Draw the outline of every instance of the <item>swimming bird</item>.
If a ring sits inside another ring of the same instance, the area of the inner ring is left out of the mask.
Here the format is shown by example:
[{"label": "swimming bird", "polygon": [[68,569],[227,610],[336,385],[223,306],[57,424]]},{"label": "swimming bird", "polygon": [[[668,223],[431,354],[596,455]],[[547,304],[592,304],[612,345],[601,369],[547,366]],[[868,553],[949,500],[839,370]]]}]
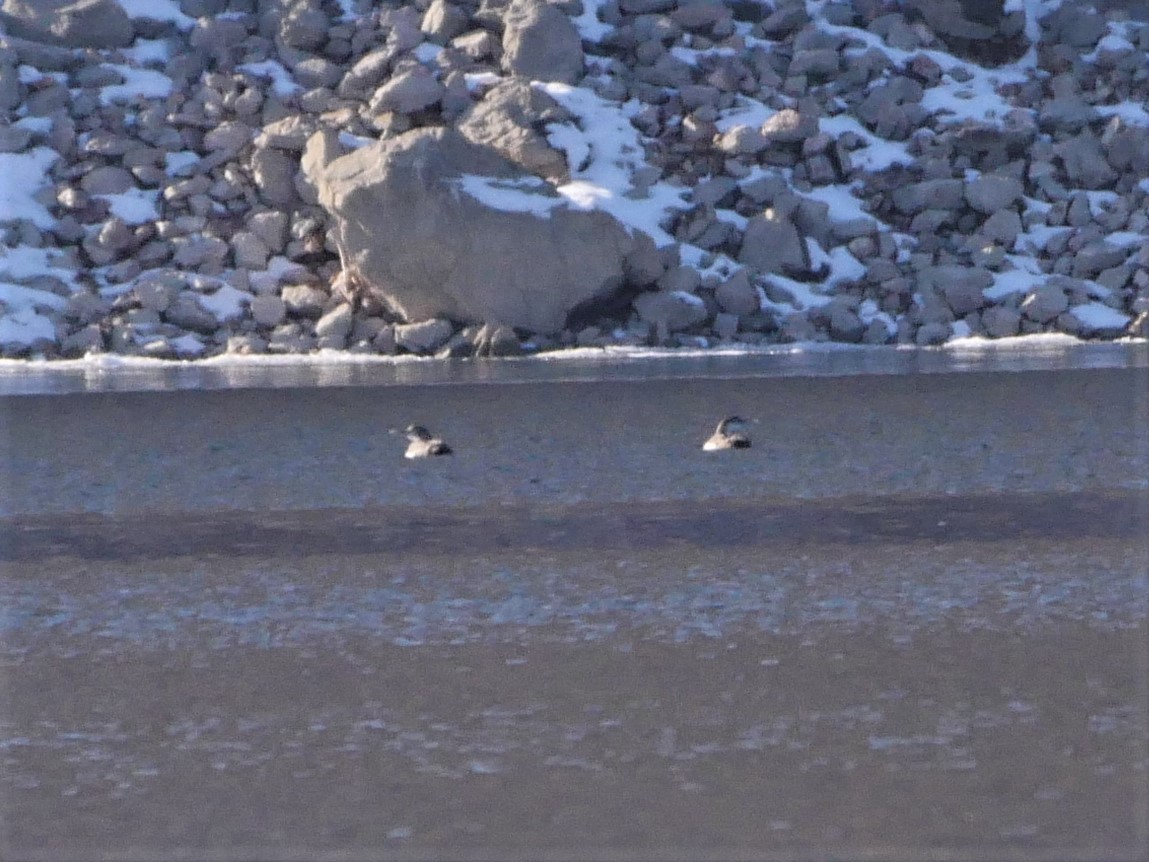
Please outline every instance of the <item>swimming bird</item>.
[{"label": "swimming bird", "polygon": [[429,457],[452,454],[452,450],[441,438],[433,436],[424,426],[412,424],[408,426],[404,432],[409,444],[403,457],[410,459]]},{"label": "swimming bird", "polygon": [[703,451],[715,451],[731,449],[741,449],[750,448],[751,444],[750,438],[742,429],[746,422],[738,416],[731,416],[722,420],[718,425],[714,433],[703,445]]}]

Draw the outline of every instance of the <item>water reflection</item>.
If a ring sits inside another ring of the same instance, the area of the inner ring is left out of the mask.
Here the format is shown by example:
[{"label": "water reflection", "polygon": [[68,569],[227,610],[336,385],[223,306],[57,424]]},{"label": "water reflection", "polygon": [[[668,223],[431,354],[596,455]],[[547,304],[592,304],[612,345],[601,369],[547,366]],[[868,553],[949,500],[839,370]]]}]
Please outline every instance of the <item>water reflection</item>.
[{"label": "water reflection", "polygon": [[713,349],[704,351],[640,349],[579,350],[506,360],[440,360],[337,353],[297,356],[225,356],[195,363],[178,363],[107,356],[49,363],[0,360],[0,396],[93,392],[201,389],[435,385],[488,383],[583,382],[660,379],[871,375],[1149,367],[1149,345],[1144,341],[1082,343],[1068,338],[1034,338],[960,341],[938,348],[901,348],[843,345],[774,346],[753,351]]}]

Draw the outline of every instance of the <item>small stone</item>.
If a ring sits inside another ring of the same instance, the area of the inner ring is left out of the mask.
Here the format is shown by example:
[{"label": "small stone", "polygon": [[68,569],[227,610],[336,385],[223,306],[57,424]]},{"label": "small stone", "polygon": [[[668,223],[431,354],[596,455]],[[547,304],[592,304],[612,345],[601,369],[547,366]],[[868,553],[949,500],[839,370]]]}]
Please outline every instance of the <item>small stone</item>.
[{"label": "small stone", "polygon": [[952,331],[950,324],[935,322],[928,322],[919,327],[914,336],[914,342],[920,346],[938,345],[947,341]]},{"label": "small stone", "polygon": [[831,309],[829,323],[831,337],[836,341],[847,343],[857,343],[861,341],[866,328],[856,312],[836,302]]},{"label": "small stone", "polygon": [[738,256],[738,262],[754,267],[759,273],[783,273],[789,269],[803,271],[808,267],[808,253],[803,239],[793,222],[787,217],[780,214],[777,210],[772,209],[749,220]]},{"label": "small stone", "polygon": [[288,311],[294,315],[317,320],[323,313],[328,297],[324,292],[309,285],[289,285],[282,288],[280,295]]},{"label": "small stone", "polygon": [[262,270],[266,265],[271,252],[267,245],[253,232],[240,231],[233,236],[231,242],[234,263],[236,267],[255,270]]},{"label": "small stone", "polygon": [[341,342],[345,342],[353,324],[353,313],[350,304],[342,303],[320,317],[315,326],[316,335],[322,340],[326,338]]},{"label": "small stone", "polygon": [[258,325],[269,328],[276,327],[284,321],[287,311],[286,305],[281,298],[270,295],[257,295],[250,301],[250,311],[253,318]]},{"label": "small stone", "polygon": [[90,353],[102,353],[105,349],[104,338],[99,324],[91,323],[66,336],[60,343],[60,354],[66,358],[74,358],[81,357]]},{"label": "small stone", "polygon": [[369,104],[369,110],[373,113],[395,112],[405,114],[411,114],[428,108],[438,103],[446,90],[429,69],[421,65],[412,65],[401,71],[377,89]]},{"label": "small stone", "polygon": [[1067,295],[1061,287],[1053,284],[1048,284],[1039,287],[1028,294],[1022,302],[1020,308],[1023,315],[1030,320],[1040,324],[1046,324],[1068,309],[1069,303]]},{"label": "small stone", "polygon": [[791,108],[784,108],[772,116],[761,126],[760,131],[763,137],[769,142],[786,144],[799,143],[818,132],[818,116],[812,112],[800,112]]},{"label": "small stone", "polygon": [[1097,241],[1086,245],[1079,249],[1073,257],[1072,276],[1076,278],[1092,279],[1104,270],[1125,263],[1130,253],[1128,249],[1113,245],[1103,241]]},{"label": "small stone", "polygon": [[745,125],[737,125],[720,135],[714,142],[714,147],[721,152],[733,155],[754,155],[768,148],[770,144],[769,140],[763,135],[759,129]]},{"label": "small stone", "polygon": [[281,150],[269,147],[255,148],[251,158],[252,175],[264,201],[271,206],[283,207],[298,203],[299,199],[295,188],[294,179],[298,165],[296,161]]},{"label": "small stone", "polygon": [[179,295],[163,314],[164,320],[182,329],[209,334],[219,328],[219,322],[215,316],[203,308],[197,300],[196,294],[190,291],[185,291]]},{"label": "small stone", "polygon": [[986,239],[997,242],[1007,248],[1011,248],[1022,230],[1021,218],[1015,210],[1002,210],[990,216],[981,226],[980,232]]},{"label": "small stone", "polygon": [[721,339],[725,340],[729,340],[734,338],[738,331],[739,323],[739,315],[725,312],[721,312],[716,314],[712,325],[712,329],[715,335]]},{"label": "small stone", "polygon": [[1016,310],[999,304],[986,309],[982,313],[982,324],[988,336],[995,338],[1011,337],[1018,334],[1022,315]]},{"label": "small stone", "polygon": [[701,298],[681,291],[669,292],[655,291],[640,294],[634,301],[634,307],[641,319],[653,326],[663,328],[669,333],[689,328],[705,321],[708,316],[705,303]]},{"label": "small stone", "polygon": [[398,346],[414,353],[430,353],[446,343],[454,331],[454,327],[449,321],[441,319],[433,319],[414,323],[395,325],[395,339]]},{"label": "small stone", "polygon": [[994,214],[1011,205],[1022,197],[1024,190],[1021,181],[1013,177],[996,174],[986,174],[966,183],[964,191],[966,200],[973,209],[984,214]]},{"label": "small stone", "polygon": [[96,168],[84,175],[80,182],[80,187],[89,195],[111,194],[121,194],[135,187],[135,179],[130,172],[122,168],[114,166],[104,166]]},{"label": "small stone", "polygon": [[950,211],[959,209],[963,202],[963,181],[956,179],[936,179],[900,186],[894,190],[892,196],[893,204],[900,212],[911,215],[927,210],[935,210]]},{"label": "small stone", "polygon": [[758,294],[750,279],[746,270],[738,270],[715,289],[715,298],[723,311],[737,316],[751,314],[759,310],[760,304]]},{"label": "small stone", "polygon": [[432,0],[423,16],[420,26],[421,31],[426,34],[431,41],[440,45],[445,45],[465,30],[469,23],[469,17],[466,12],[443,0]]}]

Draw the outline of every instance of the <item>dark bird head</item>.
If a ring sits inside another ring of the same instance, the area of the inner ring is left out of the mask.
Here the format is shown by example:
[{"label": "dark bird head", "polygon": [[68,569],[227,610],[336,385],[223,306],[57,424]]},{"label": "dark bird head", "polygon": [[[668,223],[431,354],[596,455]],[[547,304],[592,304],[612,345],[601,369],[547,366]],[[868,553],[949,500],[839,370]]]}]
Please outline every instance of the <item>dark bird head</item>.
[{"label": "dark bird head", "polygon": [[743,429],[747,422],[739,416],[734,415],[723,419],[717,426],[716,432],[720,434],[726,434]]},{"label": "dark bird head", "polygon": [[424,426],[413,424],[406,427],[404,432],[408,440],[413,441],[429,441],[433,439],[431,434]]}]

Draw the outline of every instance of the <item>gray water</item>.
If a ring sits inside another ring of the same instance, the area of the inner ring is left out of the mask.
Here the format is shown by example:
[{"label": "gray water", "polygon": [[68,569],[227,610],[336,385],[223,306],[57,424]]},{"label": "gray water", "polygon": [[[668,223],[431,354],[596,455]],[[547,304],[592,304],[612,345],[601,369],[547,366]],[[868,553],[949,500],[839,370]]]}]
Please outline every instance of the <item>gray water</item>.
[{"label": "gray water", "polygon": [[[823,505],[817,531],[803,533],[781,516],[766,517],[776,528],[707,544],[683,525],[714,513],[685,503],[660,513],[630,541],[599,545],[583,511],[569,510],[576,534],[549,538],[519,512],[473,514],[487,541],[386,545],[388,535],[432,534],[434,520],[380,528],[378,543],[351,540],[347,553],[308,552],[306,537],[347,527],[342,514],[295,516],[293,551],[276,553],[267,534],[243,544],[227,516],[189,524],[194,541],[164,550],[164,534],[127,544],[123,560],[78,535],[33,562],[37,539],[13,543],[0,572],[0,653],[8,704],[0,715],[0,794],[6,814],[5,859],[369,859],[598,859],[923,858],[1144,859],[1149,754],[1147,554],[1140,496],[1116,497],[1092,519],[1066,494],[1066,509],[1014,499],[1014,514],[954,504],[953,534],[926,503],[917,520],[903,507],[866,504],[873,519],[902,523],[876,533]],[[992,539],[975,539],[976,520],[1003,517]],[[1058,537],[1057,524],[1072,510],[1080,523],[1071,538]]]},{"label": "gray water", "polygon": [[362,357],[227,357],[225,362],[122,362],[115,358],[87,363],[0,363],[0,396],[17,395],[250,388],[263,389],[342,386],[423,386],[441,384],[603,382],[679,379],[736,379],[746,377],[796,377],[1046,371],[1116,368],[1149,368],[1149,345],[1145,341],[1111,342],[1070,342],[1037,338],[1029,342],[1014,339],[1004,344],[989,342],[941,348],[904,348],[828,345],[800,349],[782,346],[749,353],[728,353],[720,351],[660,352],[654,355],[580,351],[576,357],[553,354],[504,360],[421,360],[371,361]]}]

